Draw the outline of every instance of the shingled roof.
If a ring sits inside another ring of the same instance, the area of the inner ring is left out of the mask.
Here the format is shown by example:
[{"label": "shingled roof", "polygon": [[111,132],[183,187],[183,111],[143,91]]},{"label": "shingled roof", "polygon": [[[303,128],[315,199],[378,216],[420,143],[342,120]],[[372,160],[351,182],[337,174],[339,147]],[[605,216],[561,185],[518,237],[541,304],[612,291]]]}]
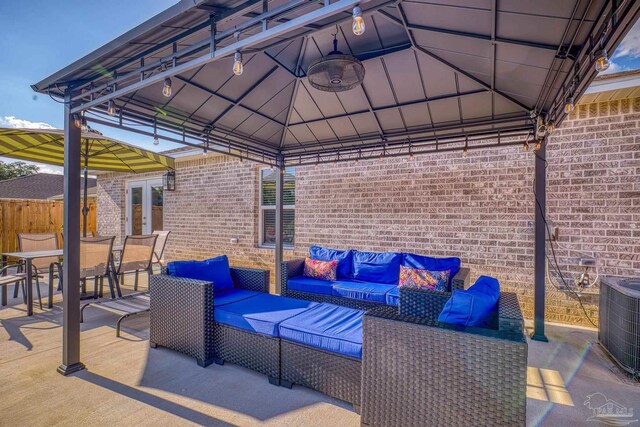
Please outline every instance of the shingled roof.
[{"label": "shingled roof", "polygon": [[[60,194],[64,192],[63,175],[40,173],[28,175],[0,181],[0,199],[46,199]],[[88,186],[89,189],[96,186],[96,179],[89,177]]]}]

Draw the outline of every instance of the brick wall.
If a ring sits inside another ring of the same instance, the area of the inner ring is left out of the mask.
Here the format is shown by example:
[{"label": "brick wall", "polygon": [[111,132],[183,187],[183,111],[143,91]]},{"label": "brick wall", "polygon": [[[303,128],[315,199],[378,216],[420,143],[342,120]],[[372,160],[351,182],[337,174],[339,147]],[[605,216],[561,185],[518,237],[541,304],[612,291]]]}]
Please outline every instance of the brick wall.
[{"label": "brick wall", "polygon": [[[296,248],[285,252],[285,258],[303,256],[311,244],[367,250],[411,251],[438,256],[459,256],[472,271],[472,279],[483,274],[499,277],[503,288],[518,292],[526,317],[533,315],[533,232],[534,202],[533,189],[534,155],[517,147],[471,151],[466,158],[460,153],[418,156],[413,159],[393,158],[299,168],[296,173]],[[640,269],[640,140],[640,99],[580,105],[551,139],[548,151],[548,216],[559,228],[558,263],[568,281],[578,272],[575,266],[582,255],[578,251],[597,254],[601,272],[609,274],[638,274]],[[233,264],[259,267],[273,269],[273,251],[258,248],[258,165],[218,156],[178,162],[177,191],[165,196],[165,228],[172,231],[166,251],[166,259],[202,258],[227,253]],[[100,234],[123,234],[123,216],[125,177],[109,175],[98,179],[98,225]],[[588,325],[576,298],[555,289],[550,282],[548,286],[547,316],[549,320]],[[584,296],[585,310],[597,321],[597,299],[593,294]],[[229,243],[232,238],[238,238],[238,244]]]}]

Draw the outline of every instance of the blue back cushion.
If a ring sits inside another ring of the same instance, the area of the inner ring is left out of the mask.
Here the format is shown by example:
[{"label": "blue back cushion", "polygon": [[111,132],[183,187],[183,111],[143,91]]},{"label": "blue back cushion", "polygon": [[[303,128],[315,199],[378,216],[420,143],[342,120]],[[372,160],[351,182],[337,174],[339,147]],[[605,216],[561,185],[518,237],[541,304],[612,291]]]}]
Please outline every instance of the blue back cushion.
[{"label": "blue back cushion", "polygon": [[354,250],[353,255],[353,277],[358,280],[378,283],[393,284],[397,285],[399,278],[399,274],[401,257],[401,253],[381,252],[363,252]]},{"label": "blue back cushion", "polygon": [[342,251],[334,249],[326,248],[319,246],[311,246],[309,249],[309,257],[314,260],[329,261],[338,260],[337,272],[337,278],[352,278],[352,261],[353,251],[351,250]]},{"label": "blue back cushion", "polygon": [[454,277],[460,269],[461,263],[460,259],[455,257],[443,258],[437,258],[426,256],[404,253],[402,260],[402,265],[407,267],[432,271],[436,271],[451,270],[450,277]]},{"label": "blue back cushion", "polygon": [[173,276],[203,280],[213,282],[215,292],[234,288],[233,282],[231,277],[228,259],[226,255],[217,257],[202,261],[175,261],[167,264],[167,270],[169,275]]},{"label": "blue back cushion", "polygon": [[438,321],[455,325],[468,326],[483,327],[487,326],[496,308],[500,293],[499,283],[497,279],[487,276],[480,276],[472,286],[466,290],[455,290],[445,305],[439,316]]}]

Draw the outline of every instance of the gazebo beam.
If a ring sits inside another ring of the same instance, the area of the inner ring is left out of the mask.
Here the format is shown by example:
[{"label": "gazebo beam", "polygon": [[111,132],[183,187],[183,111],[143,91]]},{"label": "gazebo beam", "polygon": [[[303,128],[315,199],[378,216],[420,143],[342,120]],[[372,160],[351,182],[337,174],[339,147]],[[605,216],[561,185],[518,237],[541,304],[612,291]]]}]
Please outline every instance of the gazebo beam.
[{"label": "gazebo beam", "polygon": [[75,126],[72,112],[71,93],[67,92],[65,97],[64,114],[64,182],[63,239],[64,243],[63,252],[63,275],[65,282],[63,289],[63,325],[62,362],[57,371],[65,376],[84,369],[84,365],[80,360],[80,217],[80,201],[81,177],[79,165],[81,164],[81,129]]}]

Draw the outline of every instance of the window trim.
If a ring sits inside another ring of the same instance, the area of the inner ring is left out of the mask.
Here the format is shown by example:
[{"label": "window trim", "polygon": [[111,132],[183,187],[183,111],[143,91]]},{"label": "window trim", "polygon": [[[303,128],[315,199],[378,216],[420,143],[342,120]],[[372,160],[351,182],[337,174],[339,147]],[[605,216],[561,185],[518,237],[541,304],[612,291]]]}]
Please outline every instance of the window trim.
[{"label": "window trim", "polygon": [[[274,249],[276,244],[266,243],[264,241],[264,226],[263,228],[264,214],[264,210],[276,210],[276,206],[262,205],[263,197],[263,188],[262,183],[263,171],[272,168],[268,167],[260,167],[258,171],[259,201],[258,206],[259,213],[258,234],[258,241],[257,248]],[[283,249],[288,250],[293,250],[295,247],[295,242],[293,245],[283,242]],[[284,205],[282,209],[293,209],[295,218],[295,204],[293,205]]]}]

